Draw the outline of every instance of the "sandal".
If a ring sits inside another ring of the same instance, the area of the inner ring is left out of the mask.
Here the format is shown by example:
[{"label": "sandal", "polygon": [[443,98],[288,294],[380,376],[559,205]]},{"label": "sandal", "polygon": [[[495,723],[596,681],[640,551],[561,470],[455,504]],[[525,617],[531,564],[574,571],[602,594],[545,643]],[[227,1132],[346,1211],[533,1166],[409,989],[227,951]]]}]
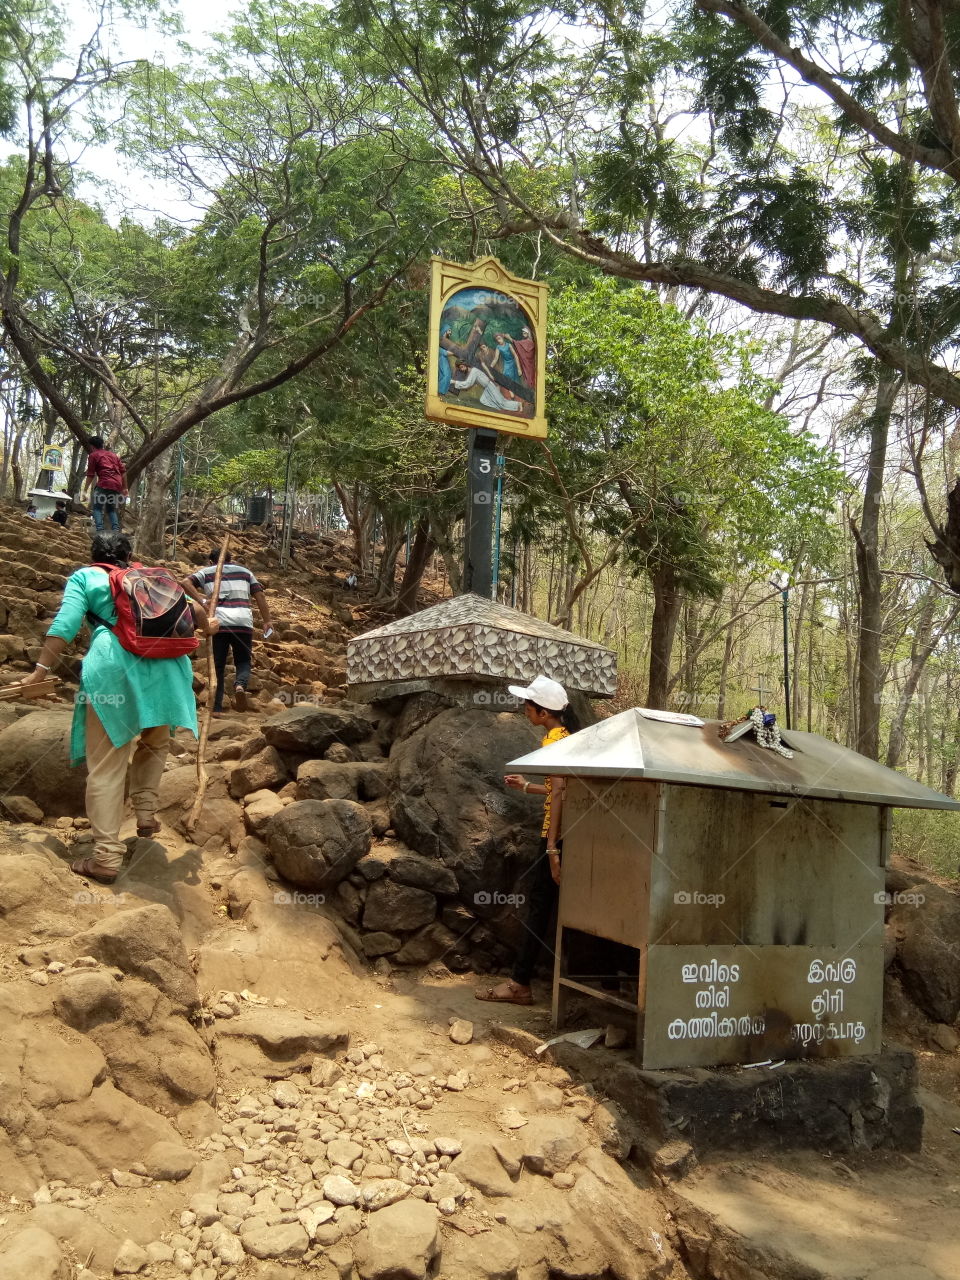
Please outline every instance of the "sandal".
[{"label": "sandal", "polygon": [[234,691],[234,706],[237,711],[243,712],[247,710],[247,697],[246,690],[243,686],[237,685]]},{"label": "sandal", "polygon": [[496,987],[475,990],[475,998],[480,1001],[511,1004],[527,1006],[534,1004],[532,992],[521,993],[516,984],[512,980],[503,985],[507,988],[506,992]]},{"label": "sandal", "polygon": [[79,860],[70,864],[71,871],[78,875],[104,885],[111,885],[116,881],[118,873],[101,867],[91,858]]},{"label": "sandal", "polygon": [[137,837],[150,838],[158,834],[162,826],[159,821],[153,820],[152,822],[137,825]]}]

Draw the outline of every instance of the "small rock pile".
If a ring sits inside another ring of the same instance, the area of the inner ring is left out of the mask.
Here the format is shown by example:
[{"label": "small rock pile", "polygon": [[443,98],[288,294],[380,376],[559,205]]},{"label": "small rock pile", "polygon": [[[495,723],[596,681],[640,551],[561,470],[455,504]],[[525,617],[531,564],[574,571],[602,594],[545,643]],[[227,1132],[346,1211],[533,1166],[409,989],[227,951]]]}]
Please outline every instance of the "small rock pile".
[{"label": "small rock pile", "polygon": [[[611,1260],[610,1245],[578,1219],[575,1189],[580,1182],[592,1195],[609,1196],[621,1171],[595,1147],[581,1118],[592,1109],[588,1088],[576,1087],[563,1069],[543,1066],[537,1072],[543,1090],[575,1106],[579,1114],[527,1117],[521,1137],[453,1136],[441,1126],[432,1133],[426,1116],[446,1091],[460,1092],[473,1082],[465,1069],[446,1079],[432,1072],[428,1059],[405,1070],[391,1069],[381,1045],[371,1041],[349,1048],[341,1060],[317,1055],[308,1074],[283,1079],[220,1104],[222,1131],[198,1143],[205,1163],[232,1161],[229,1176],[215,1189],[193,1193],[171,1234],[141,1247],[127,1240],[116,1261],[115,1274],[137,1274],[163,1262],[197,1280],[237,1280],[250,1260],[333,1267],[337,1275],[372,1280],[426,1280],[443,1261],[443,1274],[459,1280],[547,1274],[547,1253],[563,1268],[572,1256],[596,1270],[558,1270],[556,1274],[600,1275]],[[153,1151],[119,1185],[146,1185],[147,1176],[185,1177],[191,1166],[182,1153]],[[653,1268],[636,1275],[670,1275],[673,1264],[661,1241]],[[538,1188],[570,1205],[559,1212],[556,1200],[543,1199],[544,1219],[533,1205]],[[41,1194],[61,1199],[68,1192],[50,1185]],[[465,1027],[451,1026],[455,1041],[462,1040]],[[526,1255],[537,1263],[529,1272],[522,1269]],[[441,1233],[444,1220],[458,1230]],[[609,1211],[622,1208],[612,1196]],[[516,1209],[502,1208],[516,1197]]]}]

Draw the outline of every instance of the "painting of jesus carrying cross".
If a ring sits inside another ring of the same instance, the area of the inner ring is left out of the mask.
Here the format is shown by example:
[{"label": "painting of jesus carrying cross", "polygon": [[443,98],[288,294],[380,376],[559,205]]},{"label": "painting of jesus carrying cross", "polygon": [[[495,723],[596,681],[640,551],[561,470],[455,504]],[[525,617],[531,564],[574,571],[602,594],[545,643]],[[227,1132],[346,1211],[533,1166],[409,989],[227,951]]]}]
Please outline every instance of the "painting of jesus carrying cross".
[{"label": "painting of jesus carrying cross", "polygon": [[458,426],[480,426],[516,434],[545,437],[546,429],[543,401],[543,338],[546,286],[511,276],[494,258],[487,258],[468,267],[433,259],[431,336],[426,416]]}]

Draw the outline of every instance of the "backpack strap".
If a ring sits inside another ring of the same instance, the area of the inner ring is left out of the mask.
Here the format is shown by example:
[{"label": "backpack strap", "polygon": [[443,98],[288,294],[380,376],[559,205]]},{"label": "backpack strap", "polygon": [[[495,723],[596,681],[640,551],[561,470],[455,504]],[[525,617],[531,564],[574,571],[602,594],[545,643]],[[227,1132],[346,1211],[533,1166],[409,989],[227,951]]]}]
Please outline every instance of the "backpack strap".
[{"label": "backpack strap", "polygon": [[[95,567],[103,569],[107,572],[111,590],[111,595],[113,595],[113,573],[122,567],[106,563],[96,562],[91,562],[90,567]],[[86,613],[87,624],[92,627],[96,625],[102,625],[112,630],[112,625],[93,611],[89,610]]]}]

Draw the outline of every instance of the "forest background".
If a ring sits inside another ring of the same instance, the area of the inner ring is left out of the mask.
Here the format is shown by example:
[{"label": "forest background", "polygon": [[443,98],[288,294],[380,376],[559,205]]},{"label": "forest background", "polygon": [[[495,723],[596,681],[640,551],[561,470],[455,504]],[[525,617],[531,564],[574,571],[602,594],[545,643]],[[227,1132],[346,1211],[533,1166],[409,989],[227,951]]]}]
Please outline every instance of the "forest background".
[{"label": "forest background", "polygon": [[[0,499],[24,499],[44,441],[67,447],[67,491],[78,492],[86,436],[99,432],[127,459],[141,550],[168,554],[175,493],[184,511],[222,513],[254,493],[291,494],[304,526],[350,529],[358,567],[387,610],[410,611],[427,564],[441,564],[451,591],[458,590],[466,437],[422,418],[430,255],[468,261],[493,253],[510,271],[549,283],[547,444],[505,436],[499,597],[616,648],[621,669],[617,706],[645,704],[734,719],[764,696],[792,724],[835,738],[953,795],[960,761],[960,490],[955,490],[959,390],[955,334],[960,313],[960,12],[951,4],[674,2],[646,5],[348,1],[332,6],[257,0],[206,35],[154,0],[71,4],[68,14],[45,0],[6,0],[0,12]],[[960,843],[948,814],[903,816],[900,848],[955,873]]]}]

